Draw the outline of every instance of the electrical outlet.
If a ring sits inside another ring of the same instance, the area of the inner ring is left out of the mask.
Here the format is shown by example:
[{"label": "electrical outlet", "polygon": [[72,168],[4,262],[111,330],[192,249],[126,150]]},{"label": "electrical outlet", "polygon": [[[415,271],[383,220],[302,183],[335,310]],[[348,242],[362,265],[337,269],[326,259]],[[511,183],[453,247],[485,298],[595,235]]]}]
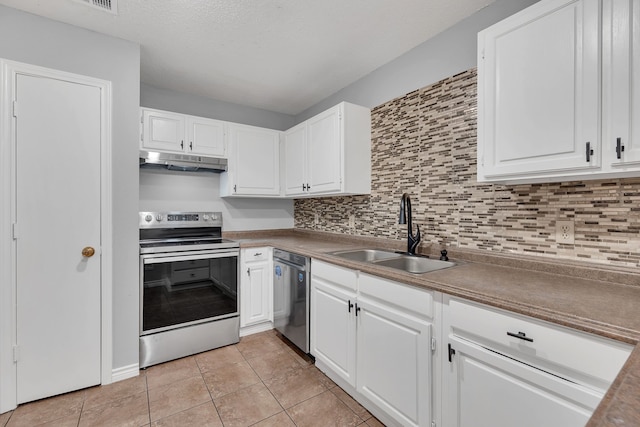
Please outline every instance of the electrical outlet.
[{"label": "electrical outlet", "polygon": [[574,220],[557,220],[556,223],[556,242],[563,244],[575,244],[575,239]]},{"label": "electrical outlet", "polygon": [[315,211],[314,218],[314,226],[318,226],[319,222],[319,214],[316,212]]},{"label": "electrical outlet", "polygon": [[355,213],[354,215],[353,213],[349,215],[349,228],[354,228],[355,226]]}]

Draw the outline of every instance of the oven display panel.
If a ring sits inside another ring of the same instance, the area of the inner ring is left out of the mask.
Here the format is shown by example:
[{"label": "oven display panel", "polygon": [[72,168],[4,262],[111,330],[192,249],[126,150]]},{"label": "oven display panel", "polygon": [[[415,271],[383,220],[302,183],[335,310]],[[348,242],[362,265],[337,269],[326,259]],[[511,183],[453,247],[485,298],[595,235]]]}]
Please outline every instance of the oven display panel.
[{"label": "oven display panel", "polygon": [[170,214],[168,215],[167,216],[167,221],[199,221],[199,214]]}]

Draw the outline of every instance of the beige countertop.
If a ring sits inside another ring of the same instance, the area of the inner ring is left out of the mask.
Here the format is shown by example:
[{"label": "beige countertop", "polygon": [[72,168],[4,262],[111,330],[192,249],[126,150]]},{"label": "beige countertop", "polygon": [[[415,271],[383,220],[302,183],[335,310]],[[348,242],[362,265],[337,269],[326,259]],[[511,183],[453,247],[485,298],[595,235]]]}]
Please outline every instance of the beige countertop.
[{"label": "beige countertop", "polygon": [[[587,426],[640,426],[640,344],[640,285],[640,272],[636,269],[620,268],[518,256],[498,255],[488,252],[448,248],[450,260],[459,264],[455,267],[418,275],[365,263],[347,260],[333,256],[329,252],[353,248],[379,248],[393,250],[404,250],[405,242],[298,230],[276,230],[255,232],[225,233],[225,237],[239,240],[242,247],[272,246],[400,282],[453,295],[632,344],[636,347]],[[437,255],[440,248],[433,248]]]}]

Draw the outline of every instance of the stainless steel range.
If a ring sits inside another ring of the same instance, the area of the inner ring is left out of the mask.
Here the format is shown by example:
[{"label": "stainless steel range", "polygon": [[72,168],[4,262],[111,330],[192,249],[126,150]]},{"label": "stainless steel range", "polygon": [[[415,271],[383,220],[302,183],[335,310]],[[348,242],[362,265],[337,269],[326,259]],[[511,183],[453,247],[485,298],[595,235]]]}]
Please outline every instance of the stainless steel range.
[{"label": "stainless steel range", "polygon": [[140,368],[145,367],[215,348],[239,342],[238,267],[239,243],[222,238],[222,216],[220,212],[139,212],[140,236]]}]

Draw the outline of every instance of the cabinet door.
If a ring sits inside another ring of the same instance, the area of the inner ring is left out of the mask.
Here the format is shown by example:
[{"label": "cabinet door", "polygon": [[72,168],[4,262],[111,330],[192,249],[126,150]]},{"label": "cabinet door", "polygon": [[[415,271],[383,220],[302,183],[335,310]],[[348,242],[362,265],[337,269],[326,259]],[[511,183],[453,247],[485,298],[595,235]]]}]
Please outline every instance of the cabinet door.
[{"label": "cabinet door", "polygon": [[243,272],[241,286],[241,299],[240,326],[243,327],[271,320],[271,296],[272,292],[271,279],[271,269],[267,261],[251,262],[243,264]]},{"label": "cabinet door", "polygon": [[196,117],[187,117],[188,141],[188,152],[195,155],[199,154],[222,157],[226,154],[225,150],[224,131],[224,122],[216,120]]},{"label": "cabinet door", "polygon": [[143,124],[142,149],[154,149],[172,152],[183,152],[184,146],[185,116],[180,114],[143,109]]},{"label": "cabinet door", "polygon": [[593,390],[563,379],[470,343],[462,339],[451,338],[451,343],[454,351],[448,374],[448,380],[451,387],[447,397],[448,409],[446,425],[461,427],[486,427],[503,426],[536,427],[542,426],[551,427],[581,427],[586,424],[602,395]]},{"label": "cabinet door", "polygon": [[[478,85],[478,180],[483,181],[498,177],[548,176],[579,171],[597,170],[601,166],[599,123],[599,102],[600,86],[599,63],[599,0],[552,0],[538,3],[515,15],[502,21],[479,34]],[[587,143],[593,152],[587,156]]]},{"label": "cabinet door", "polygon": [[356,348],[355,325],[355,294],[336,286],[329,282],[315,276],[311,280],[311,353],[315,358],[321,369],[323,364],[332,371],[329,376],[333,373],[350,385],[355,387]]},{"label": "cabinet door", "polygon": [[430,348],[431,338],[431,325],[426,321],[413,318],[398,310],[359,297],[357,305],[357,390],[403,426],[431,426],[431,352]]},{"label": "cabinet door", "polygon": [[287,131],[284,136],[285,189],[285,195],[297,195],[306,193],[305,189],[307,184],[306,171],[306,142],[306,137],[307,127],[305,122]]},{"label": "cabinet door", "polygon": [[279,156],[280,132],[268,129],[234,124],[228,124],[229,142],[232,148],[234,160],[229,166],[229,172],[232,177],[233,195],[256,195],[277,196],[280,192],[280,181]]},{"label": "cabinet door", "polygon": [[[603,36],[603,116],[605,131],[603,147],[607,152],[614,170],[626,170],[630,167],[640,171],[640,23],[638,17],[640,13],[640,0],[605,0],[603,8],[604,31]],[[620,145],[618,150],[618,140]]]},{"label": "cabinet door", "polygon": [[309,187],[308,193],[316,193],[339,192],[341,188],[342,167],[343,167],[341,131],[341,104],[307,120],[307,183]]}]

